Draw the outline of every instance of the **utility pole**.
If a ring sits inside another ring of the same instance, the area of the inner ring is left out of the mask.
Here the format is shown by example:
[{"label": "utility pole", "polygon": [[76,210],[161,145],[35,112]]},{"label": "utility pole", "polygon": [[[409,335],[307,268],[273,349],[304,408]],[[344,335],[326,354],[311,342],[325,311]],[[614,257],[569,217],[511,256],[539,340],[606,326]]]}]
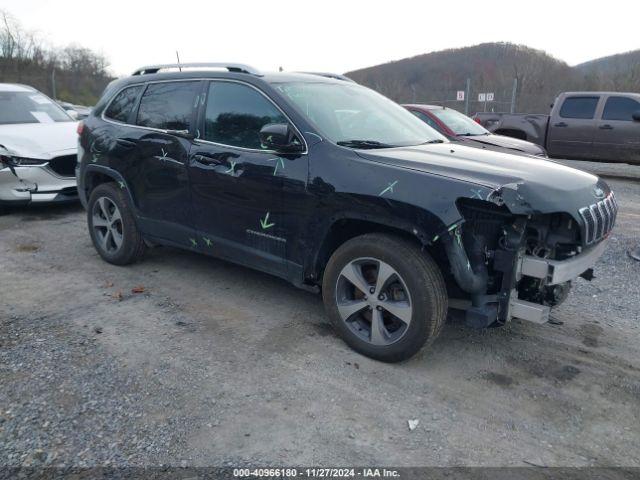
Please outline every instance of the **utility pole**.
[{"label": "utility pole", "polygon": [[466,83],[465,103],[465,115],[469,115],[469,107],[470,87],[470,78],[467,78]]},{"label": "utility pole", "polygon": [[513,114],[515,113],[516,105],[516,97],[518,84],[518,80],[516,76],[514,79],[513,85],[511,102],[510,109],[510,113]]},{"label": "utility pole", "polygon": [[53,67],[51,75],[51,76],[52,96],[54,100],[57,98],[56,88],[55,73],[55,67]]}]

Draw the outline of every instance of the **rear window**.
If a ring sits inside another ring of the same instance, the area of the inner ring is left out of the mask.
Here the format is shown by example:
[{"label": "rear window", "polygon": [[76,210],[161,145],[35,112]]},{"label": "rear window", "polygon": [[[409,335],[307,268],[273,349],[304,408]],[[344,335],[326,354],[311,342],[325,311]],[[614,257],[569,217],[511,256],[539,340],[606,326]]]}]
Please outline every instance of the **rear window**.
[{"label": "rear window", "polygon": [[593,119],[594,117],[596,108],[598,103],[599,97],[569,97],[565,99],[560,111],[560,117],[565,118],[588,119]]},{"label": "rear window", "polygon": [[200,85],[199,81],[191,82],[167,82],[150,84],[141,98],[137,119],[137,125],[165,130],[188,130],[191,126],[195,96],[198,92]]},{"label": "rear window", "polygon": [[133,86],[125,89],[118,93],[105,112],[105,117],[121,122],[126,123],[129,121],[130,115],[134,107],[138,95],[142,88],[142,86]]},{"label": "rear window", "polygon": [[640,111],[640,103],[628,97],[611,97],[607,99],[602,116],[602,120],[610,120],[631,121],[633,120],[632,116],[634,112]]}]

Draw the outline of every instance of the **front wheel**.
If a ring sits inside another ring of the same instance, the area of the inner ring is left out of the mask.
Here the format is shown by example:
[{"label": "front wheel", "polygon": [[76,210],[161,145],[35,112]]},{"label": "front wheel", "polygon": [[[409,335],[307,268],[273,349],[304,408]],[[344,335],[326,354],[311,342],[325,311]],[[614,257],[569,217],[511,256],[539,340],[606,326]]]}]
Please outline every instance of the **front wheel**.
[{"label": "front wheel", "polygon": [[435,339],[439,333],[446,318],[448,300],[444,280],[438,267],[426,252],[421,251],[418,245],[399,237],[385,234],[367,234],[349,240],[337,249],[328,262],[323,279],[323,298],[325,307],[334,326],[346,343],[358,352],[375,359],[388,362],[402,361],[416,354],[426,343]]}]

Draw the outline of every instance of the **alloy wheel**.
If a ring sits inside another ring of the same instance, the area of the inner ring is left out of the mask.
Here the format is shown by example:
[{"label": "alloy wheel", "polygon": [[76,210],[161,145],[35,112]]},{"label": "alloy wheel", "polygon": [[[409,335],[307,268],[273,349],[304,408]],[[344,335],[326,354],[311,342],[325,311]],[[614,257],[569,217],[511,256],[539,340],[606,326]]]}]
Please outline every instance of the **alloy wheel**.
[{"label": "alloy wheel", "polygon": [[336,285],[336,304],[340,317],[350,330],[361,339],[373,345],[384,346],[397,342],[407,331],[413,315],[413,311],[410,293],[405,282],[397,271],[387,263],[375,258],[358,258],[348,263],[340,272]]},{"label": "alloy wheel", "polygon": [[117,206],[112,200],[107,197],[101,197],[93,204],[92,217],[92,224],[96,238],[101,249],[105,252],[111,254],[115,253],[122,247],[123,241],[123,227],[121,214]]}]

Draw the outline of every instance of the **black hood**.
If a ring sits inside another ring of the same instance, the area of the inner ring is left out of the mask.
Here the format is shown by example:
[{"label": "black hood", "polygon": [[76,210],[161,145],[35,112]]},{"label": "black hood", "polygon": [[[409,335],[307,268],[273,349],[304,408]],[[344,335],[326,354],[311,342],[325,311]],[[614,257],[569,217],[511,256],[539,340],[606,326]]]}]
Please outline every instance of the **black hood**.
[{"label": "black hood", "polygon": [[527,141],[500,135],[489,134],[485,135],[481,135],[460,137],[457,138],[465,142],[504,148],[532,155],[539,155],[545,153],[544,149],[533,143]]},{"label": "black hood", "polygon": [[514,213],[548,213],[562,211],[568,212],[577,218],[577,210],[598,201],[600,195],[609,193],[609,187],[594,175],[544,159],[479,149],[454,143],[439,144],[371,150],[359,150],[358,155],[369,160],[432,174],[453,178],[481,186],[501,194],[508,208]]}]

